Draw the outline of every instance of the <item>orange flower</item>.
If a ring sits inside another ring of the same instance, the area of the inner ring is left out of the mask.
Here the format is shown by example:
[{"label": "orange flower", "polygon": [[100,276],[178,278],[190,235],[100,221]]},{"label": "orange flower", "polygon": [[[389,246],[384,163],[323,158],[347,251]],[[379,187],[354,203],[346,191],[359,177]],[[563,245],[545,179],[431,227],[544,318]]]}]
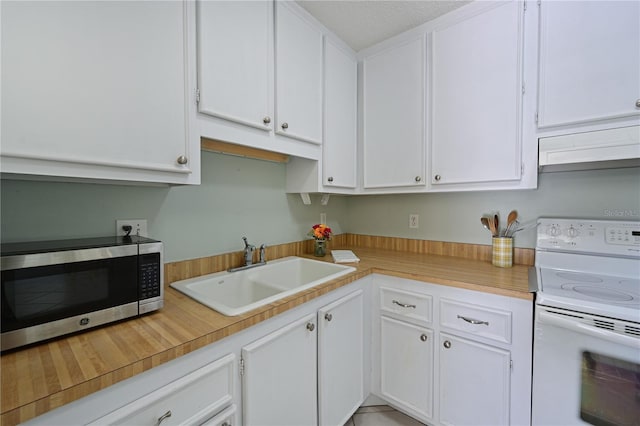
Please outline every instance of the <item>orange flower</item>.
[{"label": "orange flower", "polygon": [[330,240],[332,233],[332,229],[325,224],[315,224],[312,228],[307,235],[316,239],[321,240]]}]

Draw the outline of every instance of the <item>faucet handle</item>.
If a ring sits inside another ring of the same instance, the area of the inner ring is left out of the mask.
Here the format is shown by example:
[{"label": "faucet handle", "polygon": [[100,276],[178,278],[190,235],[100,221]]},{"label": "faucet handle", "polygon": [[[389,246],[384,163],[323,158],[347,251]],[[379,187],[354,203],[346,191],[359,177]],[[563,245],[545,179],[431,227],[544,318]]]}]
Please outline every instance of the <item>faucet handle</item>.
[{"label": "faucet handle", "polygon": [[256,247],[252,245],[248,242],[247,237],[242,237],[243,240],[245,244],[245,250],[249,250],[253,251],[255,248]]},{"label": "faucet handle", "polygon": [[261,263],[266,262],[265,254],[266,244],[262,243],[260,247],[260,261]]}]

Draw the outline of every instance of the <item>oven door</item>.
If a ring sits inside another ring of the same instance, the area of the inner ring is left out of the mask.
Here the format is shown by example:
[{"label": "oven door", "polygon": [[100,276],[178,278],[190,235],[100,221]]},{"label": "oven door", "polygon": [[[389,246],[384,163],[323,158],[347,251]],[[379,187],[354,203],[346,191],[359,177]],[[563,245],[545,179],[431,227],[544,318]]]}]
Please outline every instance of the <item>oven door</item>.
[{"label": "oven door", "polygon": [[640,324],[621,321],[537,305],[536,309],[532,401],[532,425],[627,425],[636,424],[640,418]]},{"label": "oven door", "polygon": [[77,250],[2,258],[1,287],[2,307],[1,314],[2,350],[8,349],[117,320],[138,314],[138,255],[136,245],[127,246]]}]

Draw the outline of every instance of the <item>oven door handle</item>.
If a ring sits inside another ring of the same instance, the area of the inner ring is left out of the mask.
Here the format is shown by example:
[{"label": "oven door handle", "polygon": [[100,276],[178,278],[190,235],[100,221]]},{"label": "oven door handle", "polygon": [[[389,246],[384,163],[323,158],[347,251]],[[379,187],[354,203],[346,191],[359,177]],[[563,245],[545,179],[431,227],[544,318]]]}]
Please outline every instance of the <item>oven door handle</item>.
[{"label": "oven door handle", "polygon": [[561,317],[551,312],[541,310],[539,313],[539,319],[547,324],[554,325],[594,337],[603,339],[626,346],[640,348],[640,339],[635,338],[616,333],[608,330],[602,329],[584,324],[578,321]]}]

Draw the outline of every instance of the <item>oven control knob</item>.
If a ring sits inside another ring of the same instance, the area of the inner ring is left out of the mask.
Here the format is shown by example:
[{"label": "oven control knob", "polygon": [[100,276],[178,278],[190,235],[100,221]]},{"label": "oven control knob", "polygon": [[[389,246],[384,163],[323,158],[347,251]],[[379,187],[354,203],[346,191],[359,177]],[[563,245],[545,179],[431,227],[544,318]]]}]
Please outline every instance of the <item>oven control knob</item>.
[{"label": "oven control knob", "polygon": [[579,234],[578,230],[576,229],[572,226],[571,225],[567,231],[567,233],[568,237],[573,238],[577,237]]},{"label": "oven control knob", "polygon": [[553,225],[548,229],[547,233],[551,236],[556,236],[560,235],[561,231],[560,228],[554,225]]}]

